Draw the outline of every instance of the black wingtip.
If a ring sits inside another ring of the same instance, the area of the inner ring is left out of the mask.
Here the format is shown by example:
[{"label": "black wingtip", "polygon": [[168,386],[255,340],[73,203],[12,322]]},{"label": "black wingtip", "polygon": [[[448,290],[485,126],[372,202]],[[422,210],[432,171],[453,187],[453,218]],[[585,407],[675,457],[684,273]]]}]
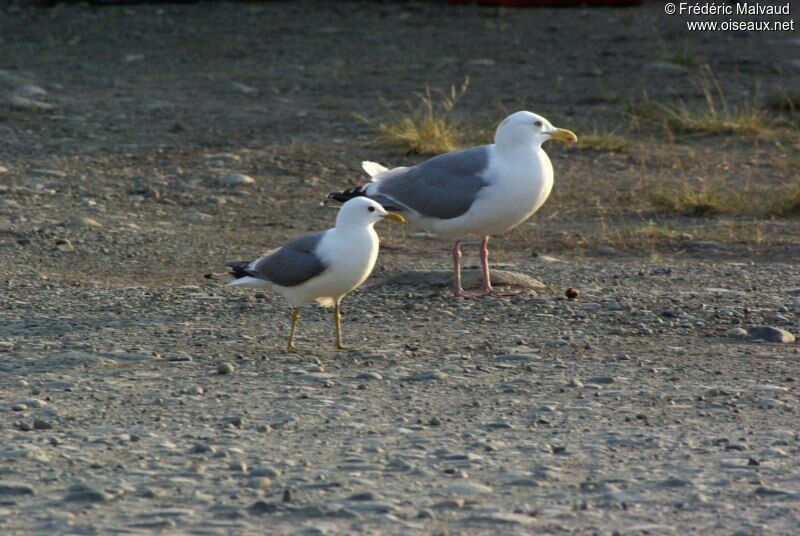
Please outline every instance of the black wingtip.
[{"label": "black wingtip", "polygon": [[236,262],[227,263],[226,265],[230,270],[230,275],[237,279],[238,279],[252,275],[247,271],[247,267],[249,266],[250,262],[244,261],[240,261]]},{"label": "black wingtip", "polygon": [[343,203],[351,199],[358,197],[366,196],[363,186],[359,186],[338,192],[333,192],[327,195],[326,199],[327,199]]}]

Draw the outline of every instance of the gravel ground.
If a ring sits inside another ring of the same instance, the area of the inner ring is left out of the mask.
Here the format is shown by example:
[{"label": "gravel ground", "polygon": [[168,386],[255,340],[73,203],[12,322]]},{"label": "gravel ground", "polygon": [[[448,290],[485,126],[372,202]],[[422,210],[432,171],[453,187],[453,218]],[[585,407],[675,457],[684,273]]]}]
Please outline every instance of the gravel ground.
[{"label": "gravel ground", "polygon": [[[797,140],[641,140],[635,155],[603,155],[552,148],[558,189],[545,214],[493,243],[494,266],[540,279],[547,287],[508,298],[453,299],[445,288],[387,282],[408,269],[448,269],[448,244],[413,230],[380,225],[383,250],[374,277],[344,301],[346,352],[334,351],[332,315],[310,307],[303,311],[295,354],[283,352],[290,310],[279,298],[205,283],[201,274],[307,231],[329,227],[333,212],[315,205],[327,191],[362,180],[357,163],[366,158],[399,164],[413,160],[369,143],[371,128],[353,117],[353,112],[381,113],[381,95],[396,105],[429,82],[442,86],[472,75],[468,111],[536,99],[538,110],[568,129],[580,116],[603,122],[616,114],[605,101],[592,100],[598,84],[669,92],[651,69],[659,44],[680,34],[679,21],[665,21],[659,4],[632,10],[503,11],[439,6],[316,2],[105,8],[66,4],[47,9],[10,1],[0,8],[0,409],[0,534],[342,534],[797,534],[800,530],[800,371],[800,273],[796,218],[760,221],[772,234],[759,242],[685,239],[678,250],[634,252],[608,246],[588,251],[547,247],[548,238],[597,225],[558,196],[566,184],[598,189],[637,177],[645,153],[663,174],[677,173],[668,156],[696,147],[691,174],[718,167],[721,159],[734,175],[778,182],[797,170]],[[721,69],[787,82],[798,78],[778,66],[791,40],[785,35],[695,36]],[[600,44],[575,50],[557,43],[561,36]],[[538,92],[559,70],[564,74],[560,91]],[[527,64],[537,46],[553,56],[535,67]],[[718,223],[713,219],[686,219],[690,232]],[[719,75],[735,96],[735,79]],[[386,39],[374,29],[395,29]],[[474,263],[475,241],[466,248]]]}]

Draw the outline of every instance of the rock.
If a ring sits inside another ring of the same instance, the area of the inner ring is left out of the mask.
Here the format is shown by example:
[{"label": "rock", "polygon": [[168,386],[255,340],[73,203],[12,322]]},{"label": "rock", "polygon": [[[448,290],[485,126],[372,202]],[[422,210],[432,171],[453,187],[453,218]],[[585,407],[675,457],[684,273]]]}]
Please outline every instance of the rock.
[{"label": "rock", "polygon": [[383,376],[375,372],[364,372],[355,377],[357,378],[355,379],[364,380],[375,380],[373,381],[382,380]]},{"label": "rock", "polygon": [[541,356],[536,354],[528,353],[513,353],[511,354],[502,354],[495,357],[495,360],[509,362],[525,363],[536,362],[541,361]]},{"label": "rock", "polygon": [[480,67],[493,66],[497,63],[494,60],[487,58],[476,58],[478,59],[473,59],[466,62],[466,65],[472,67]]},{"label": "rock", "polygon": [[241,161],[241,157],[235,154],[229,153],[216,153],[212,154],[203,155],[205,159],[212,162],[237,162]]},{"label": "rock", "polygon": [[784,343],[792,343],[796,341],[794,335],[780,328],[769,326],[753,326],[747,330],[750,337],[755,340],[762,340],[767,342]]},{"label": "rock", "polygon": [[684,74],[688,73],[688,69],[680,65],[667,62],[649,62],[644,65],[645,70],[651,71],[655,73],[664,74]]},{"label": "rock", "polygon": [[42,97],[47,96],[47,91],[40,87],[32,84],[27,84],[17,87],[11,94],[27,99],[38,100]]},{"label": "rock", "polygon": [[203,443],[198,443],[193,445],[189,452],[193,454],[212,454],[216,452],[216,448],[210,445]]},{"label": "rock", "polygon": [[233,173],[224,176],[220,178],[218,182],[223,186],[231,188],[233,187],[249,185],[253,184],[257,181],[251,177],[247,175],[239,173]]},{"label": "rock", "polygon": [[8,107],[14,110],[23,111],[47,111],[52,110],[56,107],[53,104],[42,102],[17,95],[11,95],[6,102]]},{"label": "rock", "polygon": [[71,487],[68,491],[63,500],[65,502],[97,503],[109,501],[111,497],[105,492],[101,490],[98,490],[86,485],[81,484]]},{"label": "rock", "polygon": [[41,419],[35,419],[32,427],[36,430],[49,430],[54,428],[53,424],[47,420]]},{"label": "rock", "polygon": [[367,491],[365,492],[361,492],[355,493],[348,497],[349,500],[356,501],[375,501],[380,499],[380,496],[375,493],[371,491]]},{"label": "rock", "polygon": [[71,227],[80,228],[101,228],[104,226],[102,224],[92,218],[88,217],[76,217],[68,221],[67,225]]},{"label": "rock", "polygon": [[587,379],[588,383],[603,385],[611,384],[615,382],[615,379],[611,376],[597,376]]},{"label": "rock", "polygon": [[610,246],[602,246],[596,250],[598,254],[609,256],[612,256],[617,254],[617,250],[614,248]]},{"label": "rock", "polygon": [[271,466],[267,465],[260,465],[252,470],[250,474],[254,477],[263,477],[276,478],[280,476],[281,472],[277,469]]},{"label": "rock", "polygon": [[232,364],[228,363],[220,363],[217,368],[217,373],[221,375],[231,374],[235,371],[235,367]]},{"label": "rock", "polygon": [[438,380],[442,380],[448,377],[447,375],[441,372],[437,371],[422,371],[424,372],[417,373],[403,377],[402,380],[405,381],[423,381]]},{"label": "rock", "polygon": [[245,461],[238,460],[234,460],[229,466],[229,470],[237,472],[244,472],[244,473],[248,472],[248,466]]},{"label": "rock", "polygon": [[247,481],[247,487],[255,489],[265,489],[271,486],[273,482],[269,478],[261,477],[251,478]]},{"label": "rock", "polygon": [[15,403],[11,405],[12,412],[13,411],[19,412],[26,411],[28,408],[27,404],[20,403]]},{"label": "rock", "polygon": [[567,289],[566,288],[565,295],[568,299],[573,300],[577,299],[579,296],[579,291],[577,288],[571,287]]},{"label": "rock", "polygon": [[216,93],[229,94],[253,94],[258,92],[257,88],[235,81],[228,82],[218,85],[215,89]]},{"label": "rock", "polygon": [[70,240],[66,239],[57,239],[55,243],[57,251],[66,252],[74,252],[75,249]]},{"label": "rock", "polygon": [[[445,270],[421,271],[414,270],[404,272],[388,280],[385,285],[414,286],[427,285],[433,287],[447,287],[452,285],[453,279],[453,271]],[[525,289],[538,290],[545,288],[544,284],[536,279],[523,274],[502,270],[492,270],[491,275],[493,285],[517,287]],[[481,271],[476,269],[462,270],[462,286],[466,289],[478,289],[481,285]]]},{"label": "rock", "polygon": [[17,482],[7,481],[0,480],[0,496],[11,496],[32,495],[36,494],[34,488],[26,484]]},{"label": "rock", "polygon": [[744,339],[749,337],[749,332],[742,328],[733,328],[726,331],[725,334],[727,337],[739,339]]},{"label": "rock", "polygon": [[432,490],[432,494],[451,495],[459,496],[462,495],[468,495],[492,493],[492,488],[485,485],[474,483],[465,483],[461,484],[456,484]]}]

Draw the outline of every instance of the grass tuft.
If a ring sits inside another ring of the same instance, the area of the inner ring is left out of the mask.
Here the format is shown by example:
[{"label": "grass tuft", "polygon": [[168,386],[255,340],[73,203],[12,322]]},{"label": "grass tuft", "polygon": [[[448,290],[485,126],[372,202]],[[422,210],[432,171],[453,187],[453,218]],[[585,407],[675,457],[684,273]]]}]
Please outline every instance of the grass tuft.
[{"label": "grass tuft", "polygon": [[646,100],[628,105],[628,112],[636,118],[651,122],[661,122],[671,129],[681,132],[715,134],[743,134],[758,135],[774,123],[767,113],[752,103],[737,106],[729,104],[720,84],[709,68],[705,72],[697,79],[697,84],[703,96],[704,104],[698,107],[689,106],[682,99],[675,103],[662,103]]},{"label": "grass tuft", "polygon": [[693,184],[688,181],[679,183],[657,186],[643,189],[640,193],[641,198],[659,211],[665,213],[684,216],[746,215],[767,216],[800,216],[800,180],[793,184],[755,190],[747,186],[736,187],[719,182],[704,184]]},{"label": "grass tuft", "polygon": [[658,60],[665,63],[687,67],[696,67],[707,62],[706,58],[692,51],[688,40],[684,40],[674,48],[669,48],[665,42],[662,42],[662,49]]},{"label": "grass tuft", "polygon": [[611,132],[606,132],[595,130],[586,134],[582,134],[579,138],[578,145],[580,149],[592,151],[612,153],[627,153],[630,147],[630,142],[626,137],[615,134]]},{"label": "grass tuft", "polygon": [[404,149],[410,154],[439,154],[457,149],[464,136],[463,128],[452,115],[453,110],[468,88],[469,80],[467,77],[460,87],[451,86],[449,92],[441,91],[432,91],[428,86],[423,93],[416,95],[418,103],[408,103],[408,113],[394,116],[388,122],[378,124],[379,136],[382,142]]}]

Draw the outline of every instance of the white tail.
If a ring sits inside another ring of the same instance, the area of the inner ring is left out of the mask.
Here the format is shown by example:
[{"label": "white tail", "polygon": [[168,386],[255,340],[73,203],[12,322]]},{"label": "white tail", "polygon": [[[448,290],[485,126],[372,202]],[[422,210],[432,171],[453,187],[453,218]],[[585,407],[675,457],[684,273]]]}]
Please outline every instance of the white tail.
[{"label": "white tail", "polygon": [[228,282],[227,286],[239,286],[259,288],[270,288],[272,284],[268,281],[248,276]]},{"label": "white tail", "polygon": [[367,174],[371,177],[373,177],[380,173],[389,170],[386,167],[374,162],[368,161],[362,161],[362,167]]}]

